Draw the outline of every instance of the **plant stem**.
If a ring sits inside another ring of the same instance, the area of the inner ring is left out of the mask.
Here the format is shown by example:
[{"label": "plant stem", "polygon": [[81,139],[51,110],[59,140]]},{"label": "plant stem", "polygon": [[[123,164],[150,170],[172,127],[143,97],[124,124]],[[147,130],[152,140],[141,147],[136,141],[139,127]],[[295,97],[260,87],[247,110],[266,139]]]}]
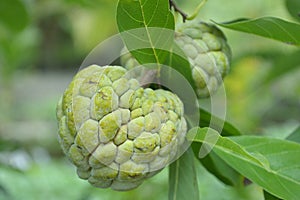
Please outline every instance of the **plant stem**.
[{"label": "plant stem", "polygon": [[206,3],[208,0],[202,0],[201,2],[197,7],[194,12],[191,16],[186,17],[187,20],[191,20],[195,19],[202,8]]},{"label": "plant stem", "polygon": [[202,0],[201,2],[196,8],[194,12],[191,16],[189,16],[185,13],[178,7],[174,1],[175,0],[169,0],[170,8],[172,8],[173,7],[175,12],[177,12],[182,16],[183,20],[184,23],[187,20],[191,20],[195,19],[202,8],[206,3],[209,0]]},{"label": "plant stem", "polygon": [[183,12],[183,11],[179,9],[175,2],[173,0],[169,0],[170,6],[171,9],[173,7],[175,12],[177,12],[182,16],[183,20],[184,23],[187,18],[187,14]]}]

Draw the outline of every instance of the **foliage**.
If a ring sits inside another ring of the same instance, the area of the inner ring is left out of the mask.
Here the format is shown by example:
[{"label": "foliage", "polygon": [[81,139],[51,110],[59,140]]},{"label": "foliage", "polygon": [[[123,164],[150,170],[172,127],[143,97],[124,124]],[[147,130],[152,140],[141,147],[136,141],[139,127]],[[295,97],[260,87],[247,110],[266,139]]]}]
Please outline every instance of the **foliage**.
[{"label": "foliage", "polygon": [[[65,161],[56,141],[56,124],[54,114],[55,104],[64,87],[70,79],[71,73],[66,74],[66,69],[74,73],[85,55],[100,41],[119,31],[126,46],[136,59],[142,64],[153,63],[171,66],[179,72],[193,85],[189,63],[185,57],[177,56],[183,53],[173,42],[172,35],[177,23],[182,20],[181,15],[170,8],[168,0],[92,0],[38,1],[2,0],[0,6],[0,117],[0,199],[153,199],[155,190],[155,199],[201,199],[208,200],[221,199],[230,200],[234,199],[257,200],[280,199],[297,200],[300,192],[299,142],[300,142],[299,115],[300,90],[299,83],[299,20],[300,0],[270,1],[234,1],[226,6],[221,0],[209,0],[196,18],[210,20],[225,32],[233,51],[233,59],[232,70],[225,80],[227,96],[227,116],[226,120],[211,112],[209,108],[200,108],[199,127],[192,127],[187,138],[192,142],[191,147],[185,154],[164,170],[133,191],[123,193],[93,188],[76,177],[74,168]],[[173,0],[179,7],[190,12],[200,1]],[[129,44],[138,39],[150,48],[137,49]],[[205,157],[199,157],[199,149],[213,150]],[[139,35],[131,35],[137,33],[132,29],[140,29]],[[42,153],[36,153],[36,149],[42,149]],[[166,31],[157,33],[162,27]],[[200,100],[200,104],[210,100]],[[157,37],[160,33],[165,37]],[[206,137],[209,132],[212,137]]]},{"label": "foliage", "polygon": [[243,32],[250,33],[272,39],[281,41],[290,44],[299,46],[300,44],[300,37],[298,34],[300,31],[300,25],[296,23],[288,22],[284,20],[278,18],[272,17],[262,17],[264,18],[252,19],[238,19],[231,22],[225,22],[227,23],[218,24],[224,27]]},{"label": "foliage", "polygon": [[[192,129],[187,136],[190,141],[202,144],[201,148],[213,149],[216,154],[231,167],[239,173],[260,186],[268,192],[278,197],[286,199],[297,199],[300,189],[300,167],[296,160],[300,159],[299,155],[300,148],[299,144],[282,140],[259,136],[243,136],[227,137],[231,135],[239,135],[234,127],[226,123],[226,136],[222,137],[218,132],[210,128]],[[129,50],[140,63],[145,63],[154,62],[158,64],[164,63],[165,56],[158,57],[161,53],[156,52],[156,47],[152,44],[157,44],[157,42],[152,42],[153,38],[157,39],[157,36],[152,38],[150,32],[148,32],[149,27],[156,27],[174,29],[170,20],[170,11],[166,11],[166,1],[162,4],[159,0],[137,1],[119,0],[117,16],[118,26],[121,33],[143,26],[147,33],[141,34],[143,36],[148,35],[148,37],[139,38],[131,33],[129,35],[143,42],[149,42],[152,49],[152,53],[148,51],[142,53],[142,55],[153,56],[157,59],[148,59],[138,54],[136,50],[132,48],[133,43],[129,41],[127,35],[122,34],[122,37]],[[286,21],[282,19],[273,17],[264,17],[255,19],[238,19],[225,23],[216,23],[219,25],[227,28],[260,36],[276,40],[292,45],[300,46],[300,40],[299,36],[300,28],[300,24]],[[194,153],[190,150],[185,153],[180,159],[176,161],[170,166],[169,181],[169,199],[199,199],[199,192],[198,183],[194,180],[197,176],[193,157]],[[266,78],[267,81],[295,67],[299,63],[292,63],[290,67],[281,69],[283,65],[279,66],[275,69],[275,73]],[[171,5],[178,11],[178,8],[170,1]],[[160,18],[163,12],[166,17]],[[291,10],[290,2],[288,2],[289,8]],[[184,20],[186,16],[182,15]],[[127,28],[123,28],[126,24]],[[223,173],[228,172],[224,170]]]}]

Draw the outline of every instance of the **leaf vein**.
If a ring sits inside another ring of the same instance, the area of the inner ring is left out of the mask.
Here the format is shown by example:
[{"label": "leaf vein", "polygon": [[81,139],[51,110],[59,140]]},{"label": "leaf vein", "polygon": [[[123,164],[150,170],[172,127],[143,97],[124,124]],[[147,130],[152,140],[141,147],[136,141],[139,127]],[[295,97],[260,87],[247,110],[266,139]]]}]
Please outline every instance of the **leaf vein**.
[{"label": "leaf vein", "polygon": [[158,7],[158,2],[156,2],[155,9],[154,8],[153,13],[150,19],[147,24],[147,26],[151,23],[155,16],[156,11],[157,13]]},{"label": "leaf vein", "polygon": [[292,40],[296,43],[297,43],[297,39],[295,38],[287,31],[279,24],[275,22],[276,21],[269,19],[265,19],[268,21],[269,21],[274,24],[279,28],[285,33],[286,33],[286,36],[287,34],[290,38]]},{"label": "leaf vein", "polygon": [[140,23],[144,21],[142,21],[137,19],[131,15],[128,11],[123,8],[125,7],[122,7],[122,9],[126,15],[134,21]]},{"label": "leaf vein", "polygon": [[157,54],[153,45],[153,43],[149,32],[148,27],[145,20],[146,20],[145,18],[145,14],[143,8],[142,9],[142,4],[141,0],[139,0],[141,10],[143,19],[143,23],[144,23],[147,34],[151,47],[153,51],[153,53],[157,63],[160,64]]}]

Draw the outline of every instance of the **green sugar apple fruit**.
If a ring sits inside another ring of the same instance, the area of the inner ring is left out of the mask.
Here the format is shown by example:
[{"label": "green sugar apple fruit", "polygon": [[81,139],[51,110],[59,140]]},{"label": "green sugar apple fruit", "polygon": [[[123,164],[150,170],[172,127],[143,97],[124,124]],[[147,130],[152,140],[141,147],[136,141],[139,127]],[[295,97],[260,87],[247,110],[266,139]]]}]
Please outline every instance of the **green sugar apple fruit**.
[{"label": "green sugar apple fruit", "polygon": [[57,118],[59,122],[59,142],[64,152],[69,159],[77,168],[77,173],[80,178],[88,180],[92,185],[102,188],[110,187],[115,190],[129,190],[139,186],[145,179],[154,175],[179,156],[180,149],[185,143],[185,135],[187,130],[186,121],[183,115],[184,111],[182,102],[176,95],[169,91],[158,89],[142,88],[136,79],[127,77],[125,68],[118,66],[103,66],[92,65],[78,72],[65,91],[57,106]]},{"label": "green sugar apple fruit", "polygon": [[[192,71],[192,76],[195,83],[197,97],[202,98],[209,97],[215,93],[223,82],[223,78],[227,75],[230,69],[231,51],[224,35],[216,26],[202,22],[191,21],[179,24],[176,26],[175,41],[177,44],[183,51],[189,60]],[[121,64],[129,70],[139,65],[137,61],[129,54],[124,54],[127,50],[123,48],[121,59]]]}]

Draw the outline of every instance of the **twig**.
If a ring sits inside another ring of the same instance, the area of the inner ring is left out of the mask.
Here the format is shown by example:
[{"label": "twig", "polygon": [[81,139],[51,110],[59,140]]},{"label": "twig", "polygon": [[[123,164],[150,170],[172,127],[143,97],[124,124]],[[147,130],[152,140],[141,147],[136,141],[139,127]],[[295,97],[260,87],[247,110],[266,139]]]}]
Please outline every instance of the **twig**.
[{"label": "twig", "polygon": [[185,14],[182,10],[181,11],[173,0],[169,0],[170,6],[171,9],[173,7],[175,12],[177,12],[182,16],[183,20],[183,22],[185,22],[187,18],[188,17],[186,13]]},{"label": "twig", "polygon": [[183,20],[184,23],[187,20],[192,20],[196,18],[199,12],[206,3],[209,0],[202,0],[201,2],[196,8],[194,12],[191,16],[189,16],[181,10],[178,7],[174,1],[175,0],[169,0],[170,6],[171,9],[173,7],[175,12],[177,12],[182,16]]},{"label": "twig", "polygon": [[186,17],[187,20],[191,20],[195,19],[202,8],[206,3],[208,0],[202,0],[201,2],[196,8],[194,12],[191,16]]}]

